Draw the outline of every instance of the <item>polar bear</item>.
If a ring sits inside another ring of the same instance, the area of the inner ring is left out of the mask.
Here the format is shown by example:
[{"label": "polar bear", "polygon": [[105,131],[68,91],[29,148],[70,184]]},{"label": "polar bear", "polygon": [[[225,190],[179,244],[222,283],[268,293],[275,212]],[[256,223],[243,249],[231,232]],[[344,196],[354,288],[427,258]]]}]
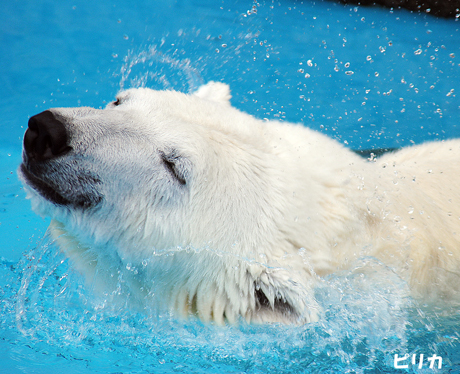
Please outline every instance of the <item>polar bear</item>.
[{"label": "polar bear", "polygon": [[325,275],[349,267],[359,258],[371,256],[395,271],[409,286],[414,297],[457,300],[460,287],[460,183],[460,140],[452,140],[419,145],[386,154],[377,160],[366,160],[334,140],[302,125],[260,120],[231,107],[229,87],[223,83],[211,82],[191,94],[142,88],[125,90],[103,110],[85,107],[49,109],[30,118],[24,141],[23,161],[18,171],[35,212],[52,218],[50,230],[75,267],[86,276],[95,289],[107,292],[110,282],[124,272],[133,293],[146,303],[154,293],[156,302],[182,316],[194,315],[203,320],[222,324],[244,320],[251,322],[307,323],[319,319],[321,312],[314,298],[315,285]]}]

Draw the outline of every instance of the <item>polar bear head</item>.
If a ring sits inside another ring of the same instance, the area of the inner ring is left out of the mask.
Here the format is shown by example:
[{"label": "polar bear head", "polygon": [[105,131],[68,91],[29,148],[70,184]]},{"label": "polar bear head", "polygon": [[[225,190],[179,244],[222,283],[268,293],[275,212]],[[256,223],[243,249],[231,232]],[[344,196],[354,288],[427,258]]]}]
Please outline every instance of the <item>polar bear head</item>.
[{"label": "polar bear head", "polygon": [[[31,117],[24,139],[23,161],[19,172],[36,212],[53,218],[80,243],[103,252],[111,251],[115,263],[149,264],[143,274],[162,286],[162,292],[170,307],[184,314],[194,313],[204,320],[233,321],[240,316],[248,320],[269,321],[309,321],[312,317],[312,302],[308,301],[309,287],[303,279],[304,266],[299,261],[290,261],[293,266],[285,267],[283,261],[294,243],[287,235],[295,230],[287,224],[286,210],[290,209],[283,167],[278,169],[279,156],[271,142],[264,123],[231,107],[228,86],[218,83],[210,83],[191,95],[170,91],[156,91],[144,88],[132,89],[120,93],[115,100],[102,110],[85,107],[51,109]],[[159,251],[173,249],[167,256],[158,256]],[[77,251],[63,248],[75,258]]]}]

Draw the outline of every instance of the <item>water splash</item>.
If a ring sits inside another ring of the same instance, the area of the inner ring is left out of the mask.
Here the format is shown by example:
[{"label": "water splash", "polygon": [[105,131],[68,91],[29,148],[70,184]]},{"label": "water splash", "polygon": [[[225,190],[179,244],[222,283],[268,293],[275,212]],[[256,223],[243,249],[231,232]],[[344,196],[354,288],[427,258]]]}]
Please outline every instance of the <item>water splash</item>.
[{"label": "water splash", "polygon": [[[334,274],[324,279],[317,288],[315,296],[324,312],[320,322],[303,326],[265,325],[248,325],[243,322],[238,325],[222,327],[206,325],[195,319],[179,320],[168,313],[152,314],[133,309],[129,303],[111,303],[110,298],[98,299],[80,276],[71,269],[68,262],[50,237],[45,237],[40,245],[25,256],[20,265],[22,275],[17,294],[4,297],[15,299],[15,307],[12,313],[21,336],[15,339],[32,359],[49,360],[48,365],[58,359],[84,366],[87,372],[109,366],[123,372],[143,371],[168,372],[174,371],[199,372],[236,372],[257,373],[269,371],[276,373],[329,372],[362,372],[367,369],[391,369],[393,355],[417,352],[431,354],[434,340],[446,339],[452,352],[452,344],[459,344],[453,328],[443,327],[443,321],[437,315],[415,307],[408,298],[406,286],[393,271],[373,258],[360,259],[351,270]],[[447,364],[450,358],[437,349]],[[459,321],[450,313],[453,326]],[[125,357],[133,357],[128,363]]]},{"label": "water splash", "polygon": [[82,287],[82,281],[77,274],[69,270],[68,261],[55,245],[54,241],[47,234],[43,239],[41,244],[26,254],[21,262],[22,270],[21,283],[16,297],[15,320],[18,330],[26,337],[44,339],[54,341],[57,337],[55,332],[59,332],[64,341],[71,337],[74,342],[79,329],[78,324],[80,319],[76,317],[88,303],[87,296],[88,292]]},{"label": "water splash", "polygon": [[127,55],[124,59],[124,63],[120,70],[120,89],[122,90],[131,87],[135,88],[142,87],[149,87],[159,89],[164,89],[191,92],[197,89],[204,82],[198,69],[193,66],[189,58],[179,58],[169,54],[160,51],[157,45],[152,45],[139,52],[129,51]]}]

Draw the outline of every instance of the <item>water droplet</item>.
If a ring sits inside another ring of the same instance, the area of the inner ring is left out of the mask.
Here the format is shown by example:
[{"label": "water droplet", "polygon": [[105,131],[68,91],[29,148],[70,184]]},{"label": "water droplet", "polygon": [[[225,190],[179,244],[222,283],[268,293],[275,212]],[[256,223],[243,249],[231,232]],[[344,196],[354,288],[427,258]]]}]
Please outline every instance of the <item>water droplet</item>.
[{"label": "water droplet", "polygon": [[415,56],[416,55],[420,55],[422,53],[422,49],[416,49],[418,50],[414,51]]},{"label": "water droplet", "polygon": [[352,75],[355,73],[352,71],[346,71],[345,74],[348,75]]},{"label": "water droplet", "polygon": [[348,68],[350,65],[349,61],[348,63],[347,61],[344,66],[346,67],[344,68]]},{"label": "water droplet", "polygon": [[452,58],[455,58],[455,54],[453,53],[452,53],[448,55]]}]

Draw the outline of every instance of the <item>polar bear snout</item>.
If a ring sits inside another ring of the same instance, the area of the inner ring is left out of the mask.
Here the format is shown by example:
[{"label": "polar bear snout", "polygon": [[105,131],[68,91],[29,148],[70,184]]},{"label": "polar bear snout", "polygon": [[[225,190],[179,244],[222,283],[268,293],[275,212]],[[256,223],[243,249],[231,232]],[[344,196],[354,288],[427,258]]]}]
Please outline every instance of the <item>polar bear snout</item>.
[{"label": "polar bear snout", "polygon": [[69,146],[69,137],[63,123],[55,117],[51,111],[47,110],[34,116],[29,119],[28,126],[24,138],[24,152],[28,160],[43,161],[49,160],[63,155],[71,149]]},{"label": "polar bear snout", "polygon": [[30,187],[35,193],[35,199],[49,201],[56,206],[63,206],[86,209],[96,206],[102,201],[102,194],[98,189],[102,183],[98,175],[86,163],[77,161],[70,143],[71,137],[65,124],[54,111],[47,110],[29,118],[28,127],[25,133],[23,144],[23,161],[19,169],[19,176],[26,186]]}]

